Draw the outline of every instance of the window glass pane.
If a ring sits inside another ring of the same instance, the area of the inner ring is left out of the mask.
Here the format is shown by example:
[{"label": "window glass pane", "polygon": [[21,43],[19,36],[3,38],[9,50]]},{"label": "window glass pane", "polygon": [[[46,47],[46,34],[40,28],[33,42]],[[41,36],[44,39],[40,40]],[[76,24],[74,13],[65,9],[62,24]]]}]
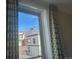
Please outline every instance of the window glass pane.
[{"label": "window glass pane", "polygon": [[35,38],[33,38],[33,44],[35,44]]},{"label": "window glass pane", "polygon": [[41,54],[41,44],[40,39],[39,26],[39,16],[27,13],[22,12],[18,12],[19,18],[18,17],[19,21],[19,25],[18,23],[19,27],[19,31],[18,35],[20,36],[18,36],[19,38],[18,42],[19,40],[19,45],[18,43],[19,47],[19,59],[32,59],[30,58],[35,59],[42,59]]}]

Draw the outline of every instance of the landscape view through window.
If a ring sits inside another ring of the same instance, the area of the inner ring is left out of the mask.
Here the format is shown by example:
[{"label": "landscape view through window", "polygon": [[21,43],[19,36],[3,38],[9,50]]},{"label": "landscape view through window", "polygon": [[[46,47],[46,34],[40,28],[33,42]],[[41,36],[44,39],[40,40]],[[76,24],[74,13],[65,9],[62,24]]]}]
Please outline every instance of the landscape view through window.
[{"label": "landscape view through window", "polygon": [[42,56],[41,49],[41,44],[40,39],[39,26],[39,16],[30,14],[29,13],[19,12],[18,13],[19,18],[18,16],[19,21],[18,19],[19,23],[18,21],[18,27],[19,31],[18,34],[19,40],[18,38],[19,44],[18,43],[19,46],[19,59],[42,59],[41,54]]}]

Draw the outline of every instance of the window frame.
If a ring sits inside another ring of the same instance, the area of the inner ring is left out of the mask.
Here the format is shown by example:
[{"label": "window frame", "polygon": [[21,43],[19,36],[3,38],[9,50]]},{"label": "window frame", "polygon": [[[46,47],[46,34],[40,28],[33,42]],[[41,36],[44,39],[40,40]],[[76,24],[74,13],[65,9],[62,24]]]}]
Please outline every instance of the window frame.
[{"label": "window frame", "polygon": [[[41,8],[32,6],[33,5],[24,4],[20,2],[19,4],[20,8],[19,6],[19,11],[33,14],[34,15],[38,15],[39,17],[39,21],[40,25],[39,23],[40,27],[40,39],[41,43],[42,55],[43,58],[41,59],[53,59],[52,47],[51,44],[50,32],[49,29],[50,31],[49,26],[49,9],[45,8]],[[26,10],[28,11],[25,11]],[[37,11],[38,11],[38,12],[37,13]]]}]

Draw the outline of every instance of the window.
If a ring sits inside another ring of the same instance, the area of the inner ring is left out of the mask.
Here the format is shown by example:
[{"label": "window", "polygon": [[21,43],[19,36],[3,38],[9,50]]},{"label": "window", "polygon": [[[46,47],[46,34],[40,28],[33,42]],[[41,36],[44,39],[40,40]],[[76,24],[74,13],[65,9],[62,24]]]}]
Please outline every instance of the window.
[{"label": "window", "polygon": [[[36,43],[38,42],[38,44],[27,44],[27,48],[30,47],[30,54],[32,55],[28,55],[29,57],[30,58],[26,57],[26,59],[37,59],[35,58],[40,59],[53,59],[52,56],[51,44],[49,43],[51,43],[50,40],[49,29],[48,24],[49,22],[48,21],[49,17],[48,19],[49,14],[48,16],[49,13],[47,9],[49,8],[47,8],[35,7],[31,5],[26,4],[28,5],[20,3],[19,9],[20,9],[18,13],[19,13],[19,20],[23,20],[24,21],[19,21],[19,29],[24,29],[25,32],[26,30],[27,29],[27,31],[28,35],[26,33],[26,35],[27,37],[28,39],[28,37],[32,38],[37,35],[33,35],[33,34],[37,34],[39,31],[39,37],[41,38],[36,39],[35,38],[34,43]],[[34,31],[28,30],[28,29],[29,28],[35,28],[36,29],[37,31],[36,33],[36,31],[32,29]],[[28,26],[29,24],[32,26]],[[37,29],[41,29],[39,30],[37,30]],[[27,28],[25,28],[27,27],[29,27]],[[30,17],[27,17],[28,16]],[[31,22],[28,22],[29,21]],[[36,40],[36,42],[35,41]]]},{"label": "window", "polygon": [[29,38],[28,41],[28,43],[31,43],[31,38]]},{"label": "window", "polygon": [[33,44],[36,44],[35,38],[33,38]]},{"label": "window", "polygon": [[28,49],[26,51],[26,55],[30,55],[30,47],[28,47]]},{"label": "window", "polygon": [[[38,38],[38,34],[40,32],[40,27],[39,27],[39,16],[38,15],[35,15],[27,12],[28,12],[20,11],[18,13],[19,14],[19,33],[18,34],[23,33],[23,35],[21,36],[21,39],[19,39],[19,43],[20,43],[20,41],[22,41],[22,46],[19,46],[20,51],[19,52],[22,52],[22,54],[19,54],[19,58],[31,59],[31,58],[34,58],[36,57],[42,59],[42,57],[38,57],[38,56],[41,56],[40,52],[41,53],[41,51],[42,49],[41,49],[41,44],[39,44],[40,43],[40,38],[39,37],[40,37],[40,33]],[[39,42],[39,43],[36,44],[36,40]],[[24,35],[24,38],[22,38],[23,35]],[[36,39],[35,37],[37,37]],[[22,56],[23,54],[24,56]],[[26,55],[27,57],[25,57]],[[21,48],[20,48],[21,47]],[[40,54],[40,55],[39,54]],[[21,56],[22,56],[22,57]]]}]

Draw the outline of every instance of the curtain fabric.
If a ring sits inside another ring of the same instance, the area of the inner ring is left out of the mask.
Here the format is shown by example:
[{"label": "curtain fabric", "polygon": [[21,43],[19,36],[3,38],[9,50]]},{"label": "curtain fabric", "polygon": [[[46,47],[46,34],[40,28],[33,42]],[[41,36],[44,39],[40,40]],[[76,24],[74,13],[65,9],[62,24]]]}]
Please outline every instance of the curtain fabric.
[{"label": "curtain fabric", "polygon": [[19,55],[17,54],[19,54],[18,49],[18,0],[6,0],[7,4],[6,2],[7,6],[6,5],[7,9],[6,7],[7,11],[7,12],[6,15],[7,13],[6,20],[6,59],[19,59]]},{"label": "curtain fabric", "polygon": [[61,43],[63,42],[61,40],[63,39],[63,35],[62,34],[60,31],[59,23],[58,25],[56,21],[57,19],[55,17],[57,10],[56,6],[52,5],[50,5],[49,8],[49,23],[50,27],[51,39],[52,47],[53,59],[64,59],[64,56],[62,47]]}]

